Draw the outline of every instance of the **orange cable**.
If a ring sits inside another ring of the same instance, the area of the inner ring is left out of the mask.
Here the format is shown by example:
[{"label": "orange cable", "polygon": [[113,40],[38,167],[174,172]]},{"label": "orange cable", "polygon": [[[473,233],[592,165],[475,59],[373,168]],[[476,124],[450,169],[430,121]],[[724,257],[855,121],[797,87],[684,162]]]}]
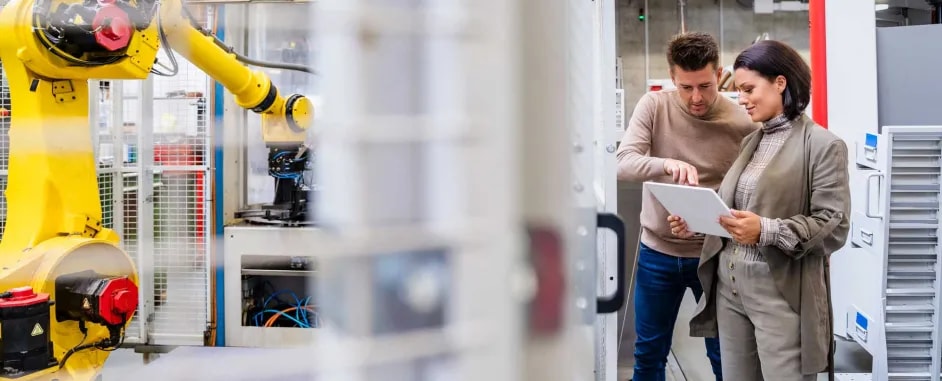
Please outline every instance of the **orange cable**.
[{"label": "orange cable", "polygon": [[[285,313],[293,311],[297,309],[297,307],[290,307],[275,314],[265,323],[264,327],[272,327],[272,325],[276,320],[279,315],[289,316]],[[311,312],[316,313],[313,307],[309,306],[304,306],[303,308],[308,310]]]}]

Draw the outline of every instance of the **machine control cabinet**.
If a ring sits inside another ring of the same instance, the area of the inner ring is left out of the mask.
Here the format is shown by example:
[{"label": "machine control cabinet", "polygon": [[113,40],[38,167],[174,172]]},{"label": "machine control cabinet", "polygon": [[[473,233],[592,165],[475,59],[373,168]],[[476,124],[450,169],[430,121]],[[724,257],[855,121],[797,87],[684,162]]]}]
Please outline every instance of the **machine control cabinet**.
[{"label": "machine control cabinet", "polygon": [[860,269],[872,270],[873,274],[860,274],[871,282],[881,282],[879,292],[860,292],[873,300],[858,300],[848,313],[848,334],[873,354],[873,380],[940,380],[942,337],[940,331],[940,282],[942,278],[942,257],[939,226],[942,187],[942,126],[883,126],[881,134],[867,133],[855,143],[857,172],[851,180],[853,196],[861,200],[852,214],[850,240],[853,246],[864,249],[869,255],[858,255]]}]

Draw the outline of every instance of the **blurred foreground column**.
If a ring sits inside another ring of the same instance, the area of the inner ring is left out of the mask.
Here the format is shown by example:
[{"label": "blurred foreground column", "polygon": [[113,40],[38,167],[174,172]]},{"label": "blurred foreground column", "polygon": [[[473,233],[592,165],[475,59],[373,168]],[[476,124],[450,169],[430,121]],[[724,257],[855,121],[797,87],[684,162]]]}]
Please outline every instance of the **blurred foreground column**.
[{"label": "blurred foreground column", "polygon": [[568,3],[533,0],[320,0],[313,19],[324,102],[316,125],[320,195],[314,208],[321,226],[334,237],[321,264],[316,286],[324,323],[314,358],[326,380],[593,380],[594,280],[594,247],[578,243],[595,239],[594,210],[586,204],[578,214],[573,189],[589,190],[592,183],[578,184],[573,179],[573,104],[568,96],[573,79],[568,77]]}]

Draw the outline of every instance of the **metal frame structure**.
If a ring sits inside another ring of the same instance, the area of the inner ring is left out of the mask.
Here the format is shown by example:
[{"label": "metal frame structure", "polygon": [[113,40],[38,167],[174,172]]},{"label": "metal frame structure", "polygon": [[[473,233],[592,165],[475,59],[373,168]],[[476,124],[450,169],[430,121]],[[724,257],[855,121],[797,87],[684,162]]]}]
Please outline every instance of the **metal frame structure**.
[{"label": "metal frame structure", "polygon": [[[158,345],[203,345],[210,317],[209,295],[211,236],[208,230],[212,198],[208,191],[213,186],[207,152],[211,152],[211,138],[205,104],[209,82],[207,77],[183,61],[177,77],[148,79],[139,83],[111,81],[111,115],[103,115],[108,121],[99,136],[100,184],[107,221],[123,238],[123,246],[136,261],[142,275],[140,306],[128,334],[130,343]],[[163,88],[174,88],[192,93],[168,97]],[[126,129],[128,123],[138,127]],[[170,132],[166,128],[180,128]]]},{"label": "metal frame structure", "polygon": [[[618,140],[624,132],[618,128],[623,116],[624,90],[619,88],[621,71],[616,52],[616,23],[615,0],[592,1],[592,51],[594,74],[593,86],[595,95],[592,100],[594,117],[591,144],[594,154],[593,187],[597,212],[615,214],[618,210],[616,169],[617,163],[615,154]],[[596,329],[596,381],[617,380],[618,344],[618,313],[609,313],[597,316]],[[628,258],[618,258],[619,252],[617,245],[628,245],[611,235],[600,232],[596,249],[598,260],[597,275],[599,295],[610,295],[618,291],[618,282],[628,283],[632,275],[619,279],[619,267],[625,267],[624,261]],[[584,125],[576,124],[576,129]]]},{"label": "metal frame structure", "polygon": [[[139,308],[126,334],[126,343],[133,344],[175,345],[203,345],[210,316],[208,297],[210,275],[211,241],[208,229],[212,198],[207,191],[212,188],[208,154],[212,147],[205,102],[209,84],[208,77],[182,60],[177,76],[168,78],[150,78],[144,81],[90,81],[90,116],[99,167],[99,184],[103,210],[103,224],[121,234],[123,247],[135,261],[142,275]],[[4,84],[0,96],[1,105],[10,110],[8,91]],[[7,163],[6,144],[0,147],[0,163]],[[5,143],[7,123],[0,123]],[[170,94],[169,90],[182,90],[181,94]],[[5,209],[0,203],[0,220]]]}]

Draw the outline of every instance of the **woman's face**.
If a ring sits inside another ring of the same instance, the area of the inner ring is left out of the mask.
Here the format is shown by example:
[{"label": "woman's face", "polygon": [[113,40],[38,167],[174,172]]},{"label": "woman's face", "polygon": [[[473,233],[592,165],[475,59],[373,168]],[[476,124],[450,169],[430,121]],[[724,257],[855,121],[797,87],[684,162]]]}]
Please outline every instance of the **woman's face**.
[{"label": "woman's face", "polygon": [[783,76],[776,77],[774,81],[770,81],[757,72],[743,68],[735,70],[735,83],[739,93],[739,104],[744,106],[746,110],[754,122],[764,122],[769,120],[782,113],[784,109],[782,93],[786,87],[786,82]]}]

